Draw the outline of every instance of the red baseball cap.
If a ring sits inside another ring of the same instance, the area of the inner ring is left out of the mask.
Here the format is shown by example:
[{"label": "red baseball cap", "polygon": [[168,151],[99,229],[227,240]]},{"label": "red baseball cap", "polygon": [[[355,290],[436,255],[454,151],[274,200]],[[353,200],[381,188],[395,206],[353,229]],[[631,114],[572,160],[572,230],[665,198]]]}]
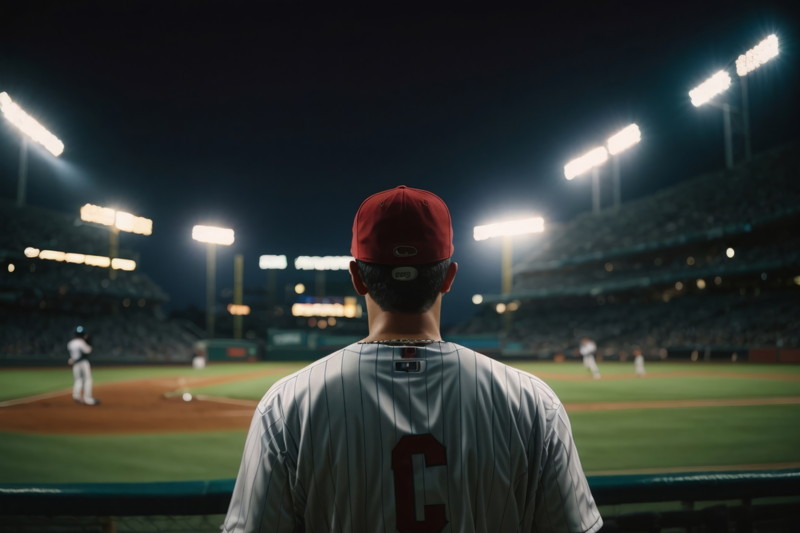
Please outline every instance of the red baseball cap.
[{"label": "red baseball cap", "polygon": [[402,185],[395,188],[374,194],[363,201],[355,216],[351,248],[351,256],[363,262],[390,265],[418,265],[436,262],[452,257],[454,251],[452,223],[448,207],[441,198],[431,192]]}]

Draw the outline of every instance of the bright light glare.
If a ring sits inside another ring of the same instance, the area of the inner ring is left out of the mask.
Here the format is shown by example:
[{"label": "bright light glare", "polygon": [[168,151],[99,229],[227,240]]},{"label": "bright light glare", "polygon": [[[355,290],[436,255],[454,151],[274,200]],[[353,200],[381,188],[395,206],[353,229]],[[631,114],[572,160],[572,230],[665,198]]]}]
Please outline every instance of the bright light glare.
[{"label": "bright light glare", "polygon": [[234,229],[201,225],[194,225],[192,233],[192,239],[209,244],[230,245],[234,243]]},{"label": "bright light glare", "polygon": [[152,220],[142,217],[135,216],[129,213],[91,204],[86,204],[81,207],[80,214],[82,220],[99,224],[116,227],[118,230],[145,235],[152,235]]},{"label": "bright light glare", "polygon": [[344,297],[344,303],[330,302],[296,303],[293,304],[291,310],[292,315],[298,317],[315,317],[319,316],[326,317],[335,317],[356,318],[362,315],[361,309],[355,297]]},{"label": "bright light glare", "polygon": [[726,256],[729,258],[733,258],[735,255],[735,250],[732,248],[730,247],[726,249]]},{"label": "bright light glare", "polygon": [[473,233],[475,241],[479,241],[501,236],[506,236],[535,233],[540,233],[544,231],[544,221],[542,217],[532,217],[526,219],[507,221],[478,226],[474,227]]},{"label": "bright light glare", "polygon": [[564,173],[567,180],[571,180],[593,168],[601,165],[607,161],[608,157],[608,152],[605,147],[598,147],[591,150],[585,154],[568,162],[564,167]]},{"label": "bright light glare", "polygon": [[236,316],[245,316],[250,314],[251,310],[250,306],[246,305],[234,304],[228,304],[227,309],[230,314]]},{"label": "bright light glare", "polygon": [[350,262],[354,260],[352,256],[299,256],[294,260],[294,265],[297,270],[316,270],[320,271],[329,270],[348,270]]},{"label": "bright light glare", "polygon": [[720,70],[713,75],[707,80],[689,92],[691,102],[696,108],[708,102],[717,95],[727,90],[731,84],[731,77],[726,71]]},{"label": "bright light glare", "polygon": [[119,258],[112,258],[103,256],[89,255],[79,253],[67,252],[52,250],[41,250],[31,247],[27,247],[24,251],[25,256],[31,258],[37,257],[43,260],[49,260],[105,268],[109,267],[119,270],[132,271],[136,269],[136,263],[134,260]]},{"label": "bright light glare", "polygon": [[283,270],[287,268],[287,259],[285,255],[261,255],[259,259],[259,268],[263,270]]},{"label": "bright light glare", "polygon": [[736,68],[738,76],[744,76],[758,68],[770,60],[779,55],[779,43],[778,38],[774,33],[763,40],[754,47],[738,57],[736,61]]},{"label": "bright light glare", "polygon": [[57,157],[63,153],[64,149],[64,145],[60,140],[37,121],[20,108],[17,104],[12,101],[9,95],[5,92],[0,92],[0,108],[8,120],[21,131],[34,141],[42,145],[52,154]]},{"label": "bright light glare", "polygon": [[476,305],[480,305],[483,301],[483,296],[479,294],[476,294],[472,296],[472,303]]},{"label": "bright light glare", "polygon": [[615,155],[620,153],[641,141],[641,133],[637,124],[631,124],[612,136],[608,138],[607,143],[608,150],[611,155]]},{"label": "bright light glare", "polygon": [[305,292],[306,288],[304,284],[300,283],[299,283],[295,285],[294,289],[296,294],[302,294]]},{"label": "bright light glare", "polygon": [[111,268],[117,270],[132,271],[136,268],[136,264],[133,260],[117,258],[113,258],[111,261]]}]

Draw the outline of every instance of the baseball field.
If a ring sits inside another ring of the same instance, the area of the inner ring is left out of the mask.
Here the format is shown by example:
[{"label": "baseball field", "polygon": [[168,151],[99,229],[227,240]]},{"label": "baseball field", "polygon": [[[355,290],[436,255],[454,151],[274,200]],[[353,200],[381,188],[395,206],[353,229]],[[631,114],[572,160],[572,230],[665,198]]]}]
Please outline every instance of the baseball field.
[{"label": "baseball field", "polygon": [[[70,368],[25,369],[5,368],[0,372],[0,483],[135,482],[224,479],[235,477],[247,429],[256,402],[274,381],[304,365],[297,363],[214,363],[201,370],[187,367],[94,367],[95,396],[103,402],[98,406],[85,406],[72,402]],[[601,365],[603,379],[593,380],[578,362],[560,363],[519,363],[515,365],[544,379],[558,393],[568,410],[583,465],[589,475],[688,471],[800,468],[800,366],[729,363],[649,363],[645,377],[635,376],[632,363],[608,363]]]}]

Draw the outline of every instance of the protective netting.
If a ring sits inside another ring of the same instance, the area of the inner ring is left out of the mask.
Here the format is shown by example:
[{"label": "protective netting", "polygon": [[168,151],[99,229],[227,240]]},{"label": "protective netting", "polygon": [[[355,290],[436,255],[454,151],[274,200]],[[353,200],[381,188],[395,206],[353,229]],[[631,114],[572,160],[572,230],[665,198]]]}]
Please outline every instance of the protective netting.
[{"label": "protective netting", "polygon": [[190,533],[219,533],[225,515],[199,515],[185,516],[171,515],[104,517],[32,516],[4,516],[0,522],[0,533]]}]

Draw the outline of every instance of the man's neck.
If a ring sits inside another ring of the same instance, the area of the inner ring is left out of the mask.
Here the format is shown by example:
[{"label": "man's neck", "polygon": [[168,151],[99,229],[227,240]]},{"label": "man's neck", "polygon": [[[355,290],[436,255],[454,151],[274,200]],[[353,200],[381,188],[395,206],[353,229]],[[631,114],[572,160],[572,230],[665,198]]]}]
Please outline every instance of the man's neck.
[{"label": "man's neck", "polygon": [[361,341],[364,342],[386,340],[409,339],[441,340],[440,325],[440,317],[441,299],[440,297],[428,311],[421,313],[397,313],[383,311],[371,298],[367,297],[367,308],[369,327],[369,335]]}]

